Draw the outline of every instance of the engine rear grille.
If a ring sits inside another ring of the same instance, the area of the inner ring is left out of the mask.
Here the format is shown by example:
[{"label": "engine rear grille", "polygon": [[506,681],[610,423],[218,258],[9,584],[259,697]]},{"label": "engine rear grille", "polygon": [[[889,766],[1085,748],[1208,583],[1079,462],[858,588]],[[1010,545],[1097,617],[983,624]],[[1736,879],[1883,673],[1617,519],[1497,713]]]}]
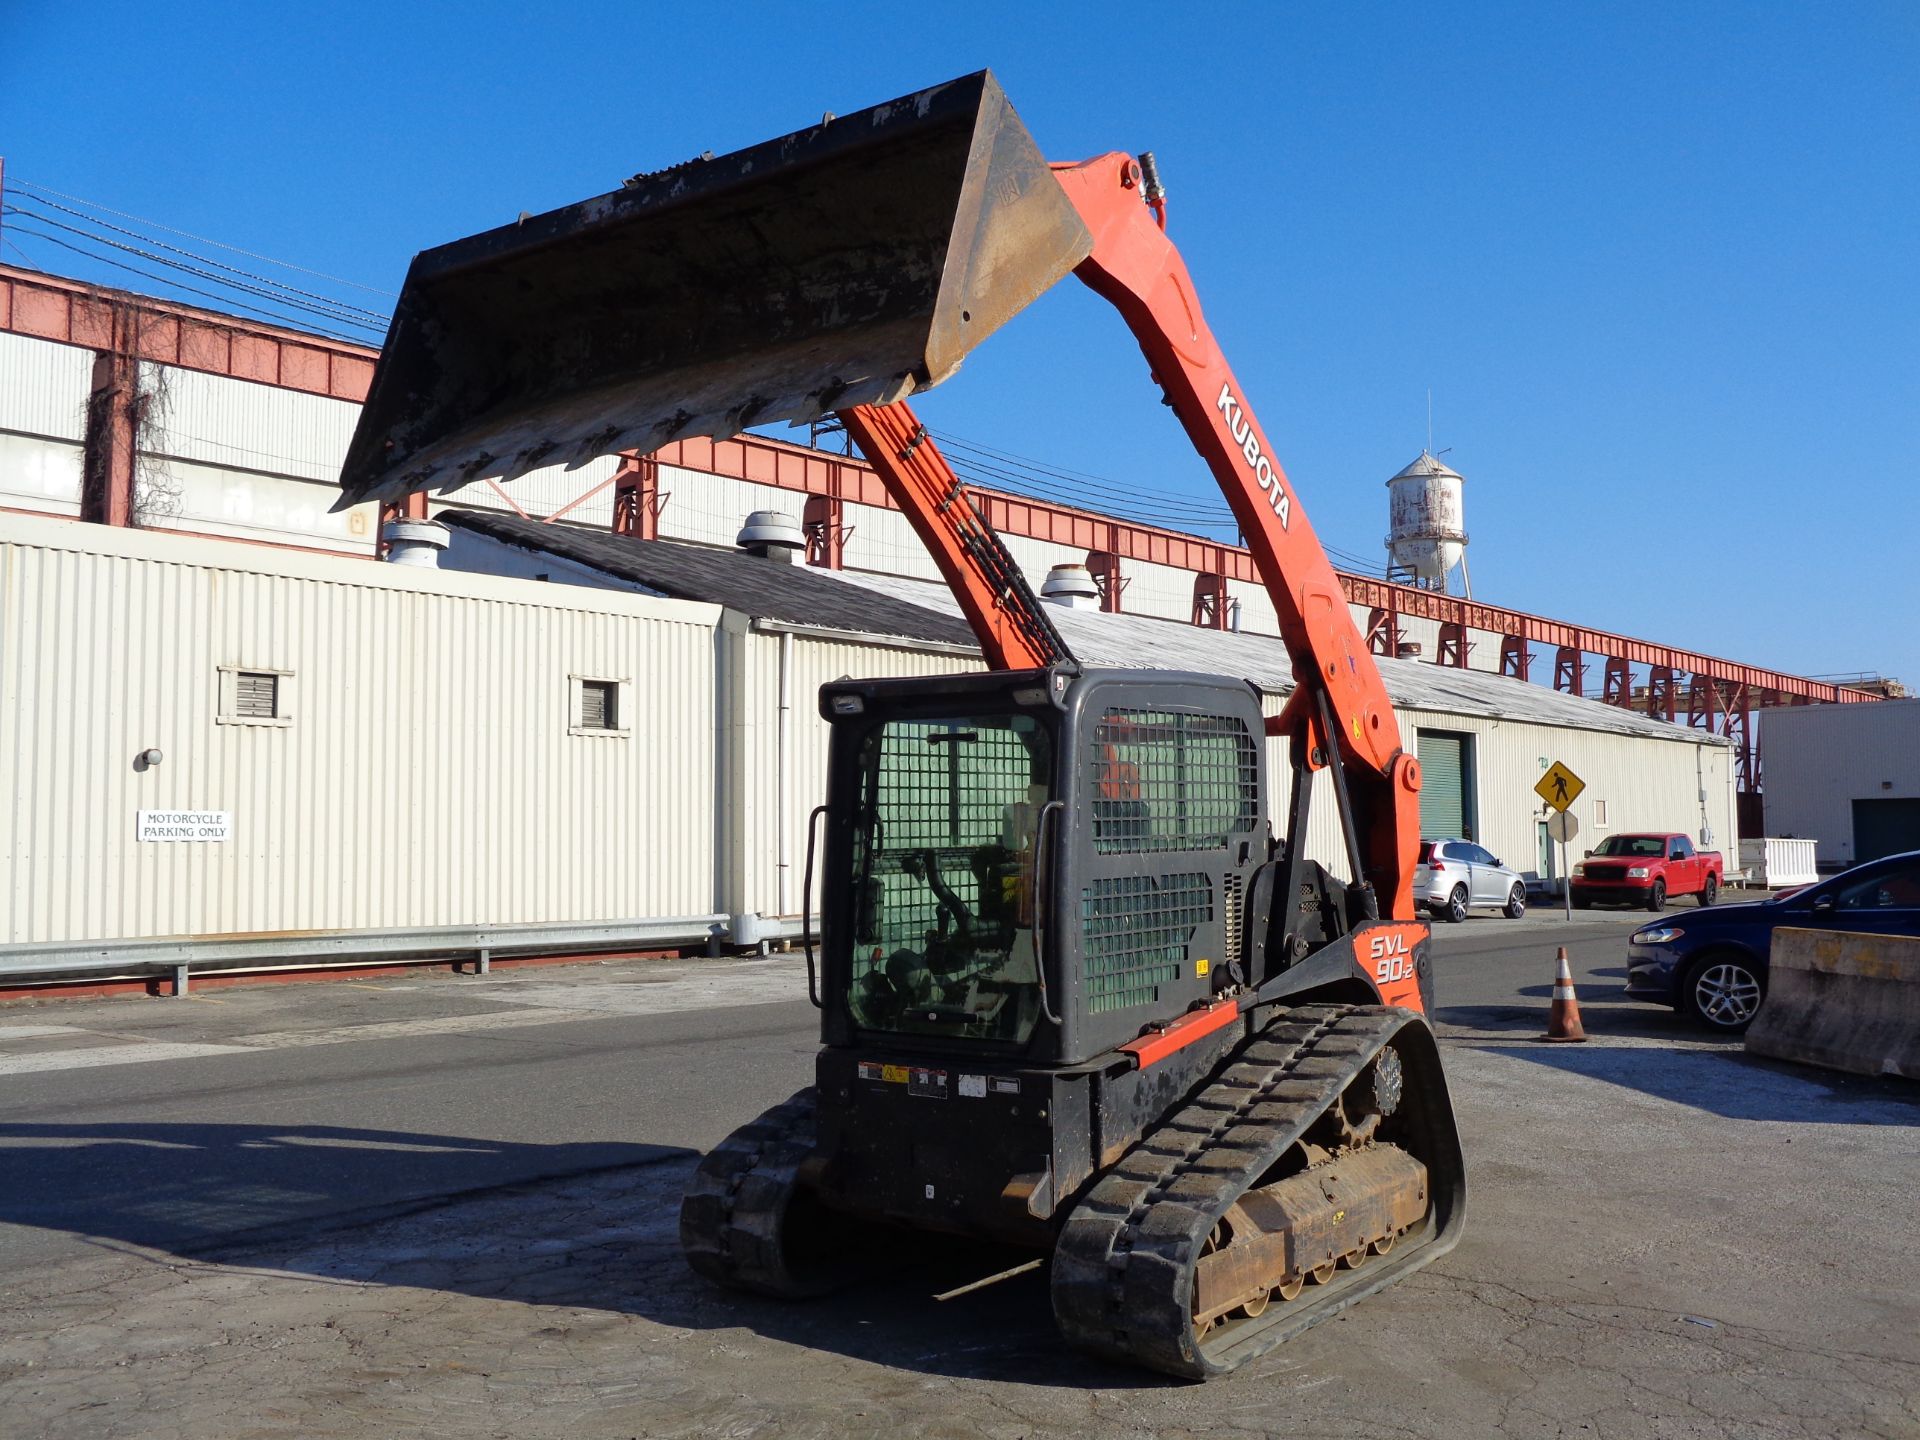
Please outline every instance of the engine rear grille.
[{"label": "engine rear grille", "polygon": [[1188,969],[1192,939],[1199,927],[1212,919],[1213,899],[1209,877],[1201,871],[1157,876],[1135,875],[1096,880],[1082,894],[1084,985],[1090,1011],[1099,1013],[1158,1002],[1160,986],[1174,984]]},{"label": "engine rear grille", "polygon": [[1243,905],[1242,882],[1239,874],[1229,873],[1223,877],[1223,913],[1225,932],[1223,964],[1232,964],[1242,957],[1242,913]]}]

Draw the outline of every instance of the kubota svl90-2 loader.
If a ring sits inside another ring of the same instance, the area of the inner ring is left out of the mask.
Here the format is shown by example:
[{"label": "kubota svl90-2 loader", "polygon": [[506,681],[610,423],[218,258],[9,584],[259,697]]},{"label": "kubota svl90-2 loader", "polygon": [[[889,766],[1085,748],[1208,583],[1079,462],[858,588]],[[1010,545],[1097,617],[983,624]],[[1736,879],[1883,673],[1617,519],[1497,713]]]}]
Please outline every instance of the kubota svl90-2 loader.
[{"label": "kubota svl90-2 loader", "polygon": [[[1076,1347],[1191,1378],[1218,1375],[1426,1263],[1457,1242],[1466,1198],[1462,1158],[1433,1033],[1427,931],[1412,905],[1419,775],[1326,556],[1205,321],[1183,262],[1165,235],[1165,196],[1148,155],[1049,165],[985,71],[736,153],[635,177],[614,193],[421,254],[413,265],[342,477],[343,503],[513,476],[543,465],[836,412],[938,561],[994,668],[982,675],[834,682],[819,697],[830,730],[829,785],[808,849],[822,899],[817,978],[822,1040],[815,1085],[737,1131],[701,1163],[683,1203],[680,1234],[693,1267],[724,1284],[794,1298],[829,1288],[869,1225],[990,1236],[1049,1252],[1056,1319]],[[971,348],[1070,271],[1114,303],[1236,515],[1296,663],[1297,688],[1271,721],[1250,685],[1227,677],[1081,667],[905,401],[949,376]],[[1305,856],[1309,804],[1322,769],[1345,836],[1348,883]],[[1291,795],[1277,839],[1266,820],[1265,736],[1290,740]]]}]

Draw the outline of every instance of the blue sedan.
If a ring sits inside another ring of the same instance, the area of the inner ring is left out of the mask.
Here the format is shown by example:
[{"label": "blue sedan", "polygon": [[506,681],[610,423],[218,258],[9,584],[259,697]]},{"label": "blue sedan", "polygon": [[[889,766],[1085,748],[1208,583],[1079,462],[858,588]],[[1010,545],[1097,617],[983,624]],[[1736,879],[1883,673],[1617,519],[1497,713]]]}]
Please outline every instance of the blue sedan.
[{"label": "blue sedan", "polygon": [[1713,1030],[1738,1034],[1752,1021],[1765,994],[1772,932],[1777,927],[1920,936],[1920,850],[1871,861],[1818,883],[1759,902],[1704,909],[1661,919],[1639,929],[1629,938],[1627,995],[1633,998],[1669,1004]]}]

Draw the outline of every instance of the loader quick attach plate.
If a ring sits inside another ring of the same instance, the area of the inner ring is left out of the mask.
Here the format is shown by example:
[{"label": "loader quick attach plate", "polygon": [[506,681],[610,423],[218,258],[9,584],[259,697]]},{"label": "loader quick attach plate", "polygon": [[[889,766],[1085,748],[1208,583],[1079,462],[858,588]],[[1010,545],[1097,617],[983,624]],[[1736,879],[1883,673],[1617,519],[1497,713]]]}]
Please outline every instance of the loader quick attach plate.
[{"label": "loader quick attach plate", "polygon": [[1091,251],[1091,237],[991,74],[985,71],[730,154],[632,178],[620,190],[422,253],[412,265],[342,473],[340,505],[439,490],[620,451],[650,452],[679,437],[729,435],[752,425],[812,419],[823,412],[902,399],[951,375],[968,351],[1078,265]]}]

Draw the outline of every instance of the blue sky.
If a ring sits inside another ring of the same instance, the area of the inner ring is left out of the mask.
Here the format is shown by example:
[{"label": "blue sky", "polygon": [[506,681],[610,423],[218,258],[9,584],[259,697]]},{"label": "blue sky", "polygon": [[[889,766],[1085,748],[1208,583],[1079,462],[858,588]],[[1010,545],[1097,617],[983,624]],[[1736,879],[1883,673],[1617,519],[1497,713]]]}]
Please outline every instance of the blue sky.
[{"label": "blue sky", "polygon": [[[1300,6],[1028,5],[645,6],[636,4],[280,7],[0,0],[0,153],[15,178],[378,288],[395,290],[414,250],[609,189],[632,172],[736,147],[990,64],[1051,158],[1153,148],[1171,193],[1171,224],[1220,338],[1319,531],[1335,547],[1377,560],[1386,523],[1385,479],[1421,450],[1432,388],[1435,443],[1463,473],[1477,598],[1803,673],[1874,669],[1920,682],[1915,536],[1920,527],[1920,6],[1908,3]],[[1189,503],[1214,496],[1115,315],[1069,282],[1017,319],[921,408],[936,428]],[[16,228],[15,240],[44,269],[116,278]]]}]

